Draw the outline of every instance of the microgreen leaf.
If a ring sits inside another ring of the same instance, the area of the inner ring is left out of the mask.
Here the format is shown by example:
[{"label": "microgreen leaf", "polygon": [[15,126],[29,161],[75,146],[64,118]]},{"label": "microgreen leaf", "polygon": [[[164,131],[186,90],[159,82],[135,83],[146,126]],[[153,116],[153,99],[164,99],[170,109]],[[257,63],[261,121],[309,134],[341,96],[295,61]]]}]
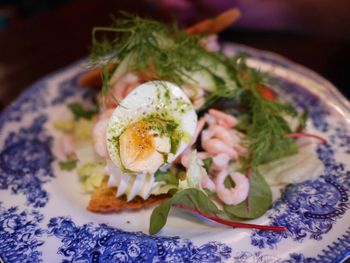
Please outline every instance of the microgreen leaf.
[{"label": "microgreen leaf", "polygon": [[309,114],[307,110],[304,110],[299,116],[299,127],[296,129],[299,131],[301,131],[305,129],[306,127],[307,121]]},{"label": "microgreen leaf", "polygon": [[74,117],[76,120],[83,119],[91,120],[92,116],[96,114],[96,110],[89,110],[85,109],[80,105],[82,104],[76,103],[71,103],[67,105],[68,109],[71,111],[74,116]]},{"label": "microgreen leaf", "polygon": [[71,171],[76,168],[76,167],[78,160],[74,159],[69,159],[65,161],[60,161],[59,164],[60,169],[64,171]]},{"label": "microgreen leaf", "polygon": [[204,169],[205,167],[206,171],[210,171],[211,166],[213,162],[213,159],[210,157],[203,159]]},{"label": "microgreen leaf", "polygon": [[224,186],[229,189],[229,188],[233,188],[235,185],[235,184],[231,177],[229,176],[227,176],[224,181]]},{"label": "microgreen leaf", "polygon": [[155,173],[155,181],[158,182],[165,182],[166,184],[177,185],[178,185],[179,178],[177,176],[171,169],[168,169],[168,170],[164,172],[159,170]]}]

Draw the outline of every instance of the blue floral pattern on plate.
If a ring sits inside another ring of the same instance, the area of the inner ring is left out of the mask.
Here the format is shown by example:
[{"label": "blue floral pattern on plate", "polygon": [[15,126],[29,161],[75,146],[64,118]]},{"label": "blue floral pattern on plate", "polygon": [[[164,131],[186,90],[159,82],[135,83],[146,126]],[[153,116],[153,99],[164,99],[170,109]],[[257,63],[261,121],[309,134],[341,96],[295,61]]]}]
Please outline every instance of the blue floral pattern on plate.
[{"label": "blue floral pattern on plate", "polygon": [[0,154],[0,189],[11,189],[12,194],[24,194],[27,200],[27,204],[36,207],[42,207],[48,202],[48,194],[43,188],[43,184],[49,180],[53,175],[51,164],[54,158],[51,152],[52,137],[46,134],[42,129],[48,118],[43,114],[35,119],[31,125],[27,128],[22,128],[16,132],[9,133],[5,140],[3,148]]},{"label": "blue floral pattern on plate", "polygon": [[44,216],[35,210],[28,210],[21,211],[16,207],[12,207],[7,210],[0,201],[0,258],[5,262],[41,262],[41,256],[42,254],[38,249],[44,242],[42,238],[44,231],[39,227],[39,223],[43,221]]},{"label": "blue floral pattern on plate", "polygon": [[[43,249],[46,242],[56,241],[58,259],[64,262],[222,262],[228,260],[236,262],[296,262],[339,261],[347,255],[350,241],[350,232],[336,236],[330,244],[322,244],[324,235],[332,235],[337,224],[348,213],[350,206],[349,198],[350,174],[344,162],[338,160],[337,155],[340,151],[344,154],[350,154],[349,133],[344,121],[330,122],[332,115],[328,105],[296,82],[282,78],[278,79],[286,89],[289,98],[300,108],[308,108],[313,125],[317,130],[329,138],[331,145],[320,145],[317,150],[318,155],[325,165],[325,172],[316,180],[287,186],[266,216],[271,224],[287,226],[288,231],[283,233],[256,231],[251,233],[249,240],[250,245],[243,248],[236,243],[229,243],[209,237],[198,246],[191,240],[178,237],[167,237],[149,236],[139,232],[127,232],[108,225],[91,222],[77,222],[74,216],[48,214],[51,197],[46,189],[50,185],[55,183],[53,166],[55,158],[52,152],[52,145],[54,138],[47,129],[47,125],[52,117],[50,110],[72,101],[91,101],[93,92],[79,88],[77,81],[81,73],[77,65],[56,74],[69,75],[55,84],[55,91],[47,86],[47,80],[56,77],[53,75],[39,82],[26,92],[0,116],[0,192],[2,203],[0,207],[0,258],[8,262],[41,262],[50,257]],[[319,242],[325,248],[308,257],[302,253],[290,253],[288,258],[280,258],[276,252],[283,247],[283,240],[294,242],[296,246],[309,241]],[[255,57],[303,75],[302,70],[283,60],[261,53],[254,53]],[[304,74],[317,83],[323,83],[320,78],[309,73]]]},{"label": "blue floral pattern on plate", "polygon": [[59,238],[63,244],[59,249],[58,253],[64,256],[64,262],[222,262],[229,258],[231,253],[232,249],[226,245],[218,242],[210,242],[198,247],[188,240],[184,240],[177,237],[156,237],[148,236],[140,232],[132,233],[119,230],[104,224],[96,225],[92,223],[86,224],[80,227],[75,224],[71,218],[62,217],[52,218],[48,224],[49,234]]}]

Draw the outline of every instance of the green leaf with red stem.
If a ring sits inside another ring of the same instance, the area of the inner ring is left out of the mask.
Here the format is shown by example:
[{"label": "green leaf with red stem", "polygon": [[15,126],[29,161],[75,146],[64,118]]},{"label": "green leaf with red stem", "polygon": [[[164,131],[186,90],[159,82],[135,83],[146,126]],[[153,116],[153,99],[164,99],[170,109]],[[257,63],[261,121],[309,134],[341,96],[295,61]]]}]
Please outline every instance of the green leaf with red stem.
[{"label": "green leaf with red stem", "polygon": [[[284,231],[284,228],[273,226],[264,226],[248,224],[233,221],[242,221],[244,219],[236,217],[233,213],[229,214],[225,211],[220,210],[206,194],[202,191],[198,189],[193,188],[189,188],[178,192],[170,199],[164,202],[156,208],[153,211],[151,216],[149,232],[152,235],[157,233],[165,226],[170,210],[172,206],[179,207],[198,214],[218,223],[228,226],[235,227],[277,231]],[[254,215],[254,211],[250,213]],[[271,204],[271,198],[270,200],[269,204]],[[269,196],[271,197],[271,191]]]},{"label": "green leaf with red stem", "polygon": [[230,219],[221,212],[211,200],[204,192],[198,189],[193,188],[189,188],[178,192],[170,199],[164,202],[156,208],[153,211],[151,216],[149,232],[151,234],[155,234],[159,232],[163,228],[166,223],[168,215],[170,211],[171,206],[180,205],[184,205],[193,209],[199,210],[206,214],[209,214],[214,216],[225,217],[225,219]]}]

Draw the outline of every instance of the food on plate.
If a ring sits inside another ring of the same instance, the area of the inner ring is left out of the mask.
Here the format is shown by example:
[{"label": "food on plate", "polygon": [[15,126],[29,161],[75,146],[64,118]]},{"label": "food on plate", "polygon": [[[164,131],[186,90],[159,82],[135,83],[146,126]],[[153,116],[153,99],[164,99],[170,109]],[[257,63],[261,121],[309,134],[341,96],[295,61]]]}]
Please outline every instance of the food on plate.
[{"label": "food on plate", "polygon": [[[63,133],[56,148],[61,159],[59,165],[62,170],[76,171],[84,192],[92,194],[88,209],[95,212],[112,212],[139,208],[159,204],[153,211],[150,221],[150,233],[154,234],[160,231],[165,224],[171,207],[185,209],[225,225],[270,230],[283,231],[284,227],[251,225],[239,222],[261,216],[270,208],[272,201],[271,187],[277,187],[317,177],[324,167],[315,154],[314,143],[327,143],[323,138],[305,132],[307,121],[307,112],[296,108],[280,96],[280,90],[273,82],[271,76],[247,65],[247,54],[238,54],[230,57],[223,54],[215,34],[229,25],[239,17],[238,10],[229,10],[216,18],[199,23],[185,30],[148,19],[128,15],[115,21],[110,28],[94,28],[91,62],[94,68],[80,78],[80,85],[100,88],[96,95],[98,107],[94,109],[75,103],[67,105],[73,116],[72,120],[57,120],[53,125]],[[100,33],[109,33],[108,37]]]}]

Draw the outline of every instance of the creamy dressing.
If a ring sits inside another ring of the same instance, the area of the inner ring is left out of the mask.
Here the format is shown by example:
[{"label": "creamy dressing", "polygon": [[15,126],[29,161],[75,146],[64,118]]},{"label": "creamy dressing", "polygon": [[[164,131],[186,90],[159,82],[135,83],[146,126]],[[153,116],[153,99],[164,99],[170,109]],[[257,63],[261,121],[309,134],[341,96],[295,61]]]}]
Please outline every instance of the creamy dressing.
[{"label": "creamy dressing", "polygon": [[137,174],[130,174],[122,173],[112,162],[108,162],[106,170],[109,176],[108,185],[110,187],[117,187],[116,197],[120,197],[125,195],[128,201],[130,201],[137,196],[139,196],[146,200],[152,194],[156,194],[158,190],[162,183],[155,182],[154,174],[139,173]]}]

